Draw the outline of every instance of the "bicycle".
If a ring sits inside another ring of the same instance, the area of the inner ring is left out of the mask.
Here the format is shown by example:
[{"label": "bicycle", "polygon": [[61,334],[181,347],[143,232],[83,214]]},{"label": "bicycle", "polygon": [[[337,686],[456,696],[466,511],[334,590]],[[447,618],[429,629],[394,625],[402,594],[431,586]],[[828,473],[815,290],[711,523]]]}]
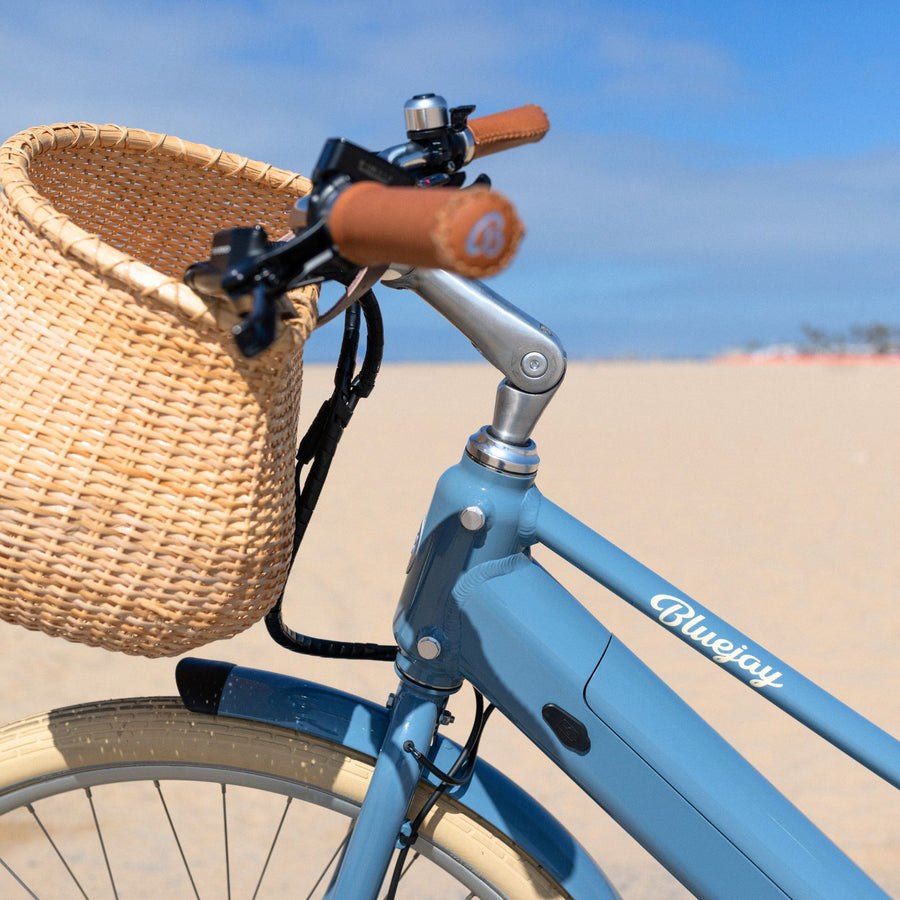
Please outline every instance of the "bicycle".
[{"label": "bicycle", "polygon": [[[173,870],[158,890],[200,895],[205,863],[224,864],[214,883],[216,895],[232,895],[251,855],[244,840],[259,830],[262,840],[246,890],[340,897],[451,896],[411,855],[430,860],[475,897],[616,897],[601,869],[565,830],[514,784],[478,757],[479,738],[496,707],[698,897],[873,897],[885,894],[675,695],[534,559],[540,546],[567,561],[891,783],[900,787],[900,744],[721,619],[546,499],[534,485],[539,461],[531,433],[559,386],[567,363],[556,335],[472,278],[439,268],[506,262],[516,245],[516,227],[509,207],[486,191],[460,192],[462,166],[475,158],[544,136],[546,120],[533,108],[470,121],[470,108],[448,111],[441,98],[420,95],[408,104],[406,142],[375,155],[342,141],[328,143],[315,170],[311,197],[294,213],[292,238],[273,242],[257,229],[235,229],[217,236],[212,257],[187,274],[198,292],[225,293],[243,306],[236,337],[248,354],[263,354],[276,329],[281,296],[301,283],[333,278],[348,287],[330,317],[345,314],[345,339],[332,399],[323,409],[301,460],[309,469],[298,503],[297,548],[344,428],[359,399],[370,392],[380,359],[380,320],[371,288],[376,282],[419,294],[462,331],[503,376],[491,424],[470,437],[461,460],[441,477],[414,546],[394,623],[395,646],[312,640],[284,625],[279,603],[266,619],[271,637],[286,648],[333,657],[394,662],[400,685],[384,705],[281,674],[199,659],[182,659],[176,670],[179,698],[103,702],[59,710],[7,726],[0,737],[0,810],[25,824],[47,855],[39,865],[15,866],[3,849],[3,867],[19,887],[56,869],[73,892],[88,895],[132,877],[140,889],[161,861],[141,859],[151,819],[158,820]],[[449,701],[467,680],[477,691],[469,738],[457,744],[442,735]],[[458,237],[432,245],[428,228],[418,230],[416,252],[409,252],[409,221],[433,220],[452,201],[464,208],[447,213]],[[126,813],[148,800],[131,833],[105,826],[105,792],[126,790]],[[179,820],[178,803],[206,790],[219,816]],[[325,853],[309,884],[301,885],[300,850]],[[283,833],[302,802],[308,831],[300,842]],[[71,856],[50,826],[74,814]],[[99,877],[88,883],[78,866],[89,855],[98,863]],[[363,322],[368,328],[365,357],[358,371],[355,363]],[[215,849],[198,855],[191,844],[207,831]],[[248,802],[240,841],[234,806]],[[333,822],[341,822],[327,852],[320,846]],[[262,813],[249,807],[250,791],[268,806]],[[122,864],[127,850],[139,851],[127,869]]]}]

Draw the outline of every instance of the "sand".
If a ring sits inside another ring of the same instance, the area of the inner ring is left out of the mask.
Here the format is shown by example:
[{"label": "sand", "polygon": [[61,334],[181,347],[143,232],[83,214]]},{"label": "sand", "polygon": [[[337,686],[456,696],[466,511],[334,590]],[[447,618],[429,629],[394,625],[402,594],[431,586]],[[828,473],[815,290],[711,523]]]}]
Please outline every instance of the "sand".
[{"label": "sand", "polygon": [[[887,730],[900,735],[900,416],[900,366],[724,366],[708,363],[621,363],[572,363],[566,382],[535,433],[543,461],[538,483],[544,493]],[[340,452],[290,585],[286,616],[313,634],[380,641],[390,640],[390,622],[411,544],[437,475],[460,457],[467,436],[489,419],[497,377],[486,365],[394,365],[387,366],[371,399],[362,404]],[[545,553],[539,558],[616,634],[659,673],[892,894],[900,897],[900,795],[620,601]],[[1,629],[2,720],[88,699],[173,692],[173,661],[124,658],[4,625]],[[560,817],[597,859],[625,898],[687,896],[683,889],[498,715],[488,729],[482,752]],[[341,664],[294,657],[271,645],[261,625],[232,640],[205,647],[202,655],[295,673],[382,701],[395,683],[389,664]],[[304,413],[310,417],[330,386],[330,369],[310,365],[306,375]],[[462,696],[450,706],[465,730],[469,698]]]}]

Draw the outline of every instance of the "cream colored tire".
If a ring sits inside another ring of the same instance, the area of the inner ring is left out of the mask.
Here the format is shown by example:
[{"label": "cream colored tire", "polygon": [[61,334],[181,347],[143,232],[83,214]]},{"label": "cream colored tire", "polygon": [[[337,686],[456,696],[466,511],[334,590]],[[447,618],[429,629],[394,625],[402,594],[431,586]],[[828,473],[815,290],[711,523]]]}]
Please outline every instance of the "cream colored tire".
[{"label": "cream colored tire", "polygon": [[[26,719],[0,729],[0,897],[134,897],[321,896],[328,884],[328,861],[341,844],[365,794],[374,762],[337,743],[270,725],[187,712],[177,699],[146,698],[77,706]],[[540,898],[567,896],[544,870],[507,838],[456,801],[443,797],[428,817],[414,849],[420,854],[401,883],[398,897],[429,898],[475,897]],[[423,786],[415,803],[421,806],[428,792]],[[321,875],[318,892],[308,893]]]}]

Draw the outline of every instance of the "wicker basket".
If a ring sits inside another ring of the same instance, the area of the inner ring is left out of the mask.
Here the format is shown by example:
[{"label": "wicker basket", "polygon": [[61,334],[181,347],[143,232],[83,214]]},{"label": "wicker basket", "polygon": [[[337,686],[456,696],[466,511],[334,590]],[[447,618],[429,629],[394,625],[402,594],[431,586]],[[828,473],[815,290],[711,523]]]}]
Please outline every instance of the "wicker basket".
[{"label": "wicker basket", "polygon": [[303,177],[177,138],[107,125],[69,124],[37,128],[15,135],[0,150],[0,618],[75,641],[145,656],[170,656],[237,633],[261,617],[275,601],[286,579],[293,529],[292,462],[296,446],[302,346],[315,322],[315,292],[306,290],[292,297],[299,316],[286,322],[270,350],[249,361],[240,355],[229,332],[237,317],[228,302],[212,306],[180,282],[186,266],[208,256],[212,233],[223,227],[261,224],[274,235],[284,231],[287,209],[310,188]]}]

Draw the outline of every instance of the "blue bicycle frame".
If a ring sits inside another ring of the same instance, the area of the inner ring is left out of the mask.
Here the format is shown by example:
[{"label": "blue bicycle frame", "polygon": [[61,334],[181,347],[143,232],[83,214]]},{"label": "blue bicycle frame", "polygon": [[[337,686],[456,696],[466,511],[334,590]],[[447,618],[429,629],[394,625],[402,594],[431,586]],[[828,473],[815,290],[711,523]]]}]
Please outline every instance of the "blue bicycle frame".
[{"label": "blue bicycle frame", "polygon": [[[397,623],[402,668],[418,681],[421,676],[413,648],[424,633],[439,634],[449,647],[445,657],[448,678],[458,660],[459,671],[696,895],[715,897],[863,897],[884,895],[845,856],[530,557],[533,544],[546,545],[895,785],[900,787],[900,744],[672,586],[545,499],[529,479],[492,472],[466,457],[439,484],[409,576]],[[486,513],[484,529],[467,536],[458,514],[476,505]],[[463,574],[447,585],[442,568],[450,571],[464,554]]]},{"label": "blue bicycle frame", "polygon": [[[420,769],[404,746],[410,740],[441,767],[453,760],[459,748],[433,734],[446,697],[468,679],[692,892],[701,897],[782,897],[884,898],[884,893],[808,820],[586,610],[531,557],[532,546],[542,544],[559,554],[896,786],[900,787],[900,743],[541,496],[531,477],[497,473],[466,457],[441,478],[415,548],[395,622],[401,683],[391,713],[360,700],[280,676],[231,670],[217,712],[307,729],[378,757],[375,777],[355,829],[334,896],[365,897],[379,883],[404,821]],[[472,783],[457,792],[473,810],[501,827],[543,863],[575,897],[615,896],[600,872],[564,831],[503,777],[479,761]]]},{"label": "blue bicycle frame", "polygon": [[[304,729],[377,757],[375,772],[331,895],[357,899],[374,896],[404,827],[417,780],[429,776],[409,751],[412,745],[445,772],[460,750],[436,732],[447,698],[468,680],[696,896],[716,898],[865,898],[886,896],[858,867],[622,644],[533,558],[533,548],[544,545],[885,779],[900,788],[900,743],[542,496],[536,486],[534,444],[508,438],[524,420],[529,431],[562,374],[538,400],[503,382],[493,426],[472,437],[461,461],[441,477],[415,545],[394,622],[400,684],[391,711],[325,688],[271,674],[224,668],[213,711]],[[575,898],[615,897],[603,874],[561,826],[497,772],[479,761],[469,784],[449,791],[531,853]],[[197,671],[210,665],[194,661],[181,668],[182,695],[196,694]],[[544,343],[538,354],[551,360],[540,372],[553,374],[553,345]],[[517,318],[515,328],[532,327]]]}]

